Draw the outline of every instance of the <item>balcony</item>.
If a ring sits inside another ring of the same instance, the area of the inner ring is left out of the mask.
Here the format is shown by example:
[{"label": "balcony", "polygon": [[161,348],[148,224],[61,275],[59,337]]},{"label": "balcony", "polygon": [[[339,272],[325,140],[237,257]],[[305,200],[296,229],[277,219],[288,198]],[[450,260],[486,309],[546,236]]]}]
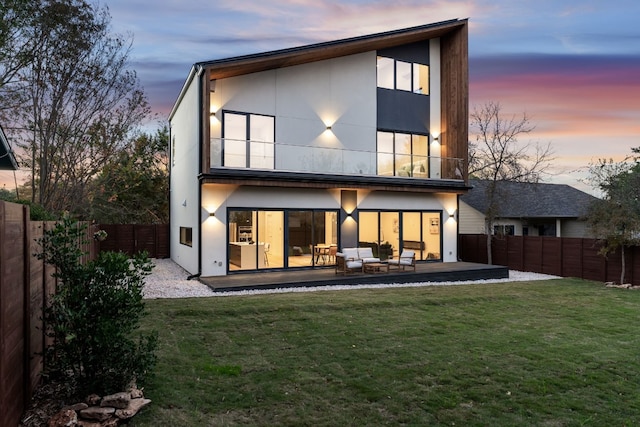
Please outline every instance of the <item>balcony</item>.
[{"label": "balcony", "polygon": [[210,168],[218,170],[223,169],[283,172],[320,175],[337,175],[355,177],[372,177],[427,181],[431,180],[448,180],[464,182],[466,166],[464,159],[364,151],[329,147],[307,146],[258,141],[235,140],[220,138],[212,138],[210,142]]}]

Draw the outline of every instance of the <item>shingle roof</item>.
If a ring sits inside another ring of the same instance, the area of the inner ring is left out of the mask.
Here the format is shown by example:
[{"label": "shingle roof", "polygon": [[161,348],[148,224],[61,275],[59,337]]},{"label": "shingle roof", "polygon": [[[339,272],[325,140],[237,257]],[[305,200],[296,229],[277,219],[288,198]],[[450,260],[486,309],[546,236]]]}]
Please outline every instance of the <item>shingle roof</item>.
[{"label": "shingle roof", "polygon": [[12,150],[8,143],[7,139],[1,127],[0,128],[0,170],[17,170],[18,166]]},{"label": "shingle roof", "polygon": [[[560,217],[567,218],[579,218],[585,216],[589,206],[596,198],[589,194],[565,184],[527,183],[504,181],[497,181],[499,207],[497,216],[501,218],[556,218]],[[472,180],[468,181],[473,188],[466,194],[461,196],[460,200],[482,213],[486,212],[488,207],[487,190],[491,181],[485,180]]]}]

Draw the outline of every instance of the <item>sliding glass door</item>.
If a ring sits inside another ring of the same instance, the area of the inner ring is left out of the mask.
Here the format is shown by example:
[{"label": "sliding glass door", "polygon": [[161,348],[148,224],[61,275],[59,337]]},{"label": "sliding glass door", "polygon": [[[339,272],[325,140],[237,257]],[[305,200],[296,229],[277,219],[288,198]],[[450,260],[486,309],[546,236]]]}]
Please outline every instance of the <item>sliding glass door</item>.
[{"label": "sliding glass door", "polygon": [[253,270],[284,267],[284,236],[283,231],[284,211],[230,210],[228,216],[229,220],[228,227],[228,267],[229,271]]},{"label": "sliding glass door", "polygon": [[293,268],[331,265],[335,264],[335,255],[337,251],[338,233],[338,211],[304,210],[298,211],[288,211],[287,227],[288,233],[288,267]]},{"label": "sliding glass door", "polygon": [[229,272],[240,271],[325,266],[334,265],[338,239],[338,211],[310,210],[269,210],[229,209],[228,214],[228,268]]},{"label": "sliding glass door", "polygon": [[384,260],[392,255],[398,256],[401,251],[406,249],[414,251],[418,260],[441,260],[441,213],[437,211],[359,211],[358,237],[359,246],[369,246],[373,248],[374,255]]}]

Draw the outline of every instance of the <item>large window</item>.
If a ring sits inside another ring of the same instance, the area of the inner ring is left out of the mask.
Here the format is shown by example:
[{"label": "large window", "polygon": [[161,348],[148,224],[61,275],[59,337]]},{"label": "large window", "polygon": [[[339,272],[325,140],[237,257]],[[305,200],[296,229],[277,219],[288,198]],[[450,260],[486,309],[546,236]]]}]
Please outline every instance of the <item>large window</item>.
[{"label": "large window", "polygon": [[223,167],[270,169],[274,169],[275,118],[270,116],[233,112],[223,112],[223,135],[224,139],[223,148],[224,156]]},{"label": "large window", "polygon": [[419,94],[429,94],[429,66],[424,64],[412,63],[379,56],[377,59],[377,87],[396,90],[408,91]]},{"label": "large window", "polygon": [[429,151],[428,142],[428,136],[395,132],[389,132],[379,131],[377,134],[378,145],[377,150],[377,163],[378,175],[389,176],[399,176],[424,178],[428,177],[428,169],[429,165],[428,160]]},{"label": "large window", "polygon": [[280,268],[284,266],[284,259],[282,255],[284,246],[283,226],[284,222],[284,212],[275,210],[230,210],[228,215],[229,239],[228,255],[229,259],[229,271],[264,269],[271,268]]},{"label": "large window", "polygon": [[229,221],[228,226],[228,268],[230,272],[236,271],[281,268],[292,268],[334,265],[338,239],[338,212],[319,210],[267,210],[233,209],[228,212]]},{"label": "large window", "polygon": [[359,211],[359,240],[358,245],[372,247],[374,255],[384,260],[393,255],[397,257],[402,250],[414,250],[417,260],[441,260],[441,212],[421,211]]},{"label": "large window", "polygon": [[288,211],[287,219],[288,241],[288,266],[292,268],[301,267],[335,265],[335,256],[337,252],[338,232],[338,211],[299,210],[301,211]]}]

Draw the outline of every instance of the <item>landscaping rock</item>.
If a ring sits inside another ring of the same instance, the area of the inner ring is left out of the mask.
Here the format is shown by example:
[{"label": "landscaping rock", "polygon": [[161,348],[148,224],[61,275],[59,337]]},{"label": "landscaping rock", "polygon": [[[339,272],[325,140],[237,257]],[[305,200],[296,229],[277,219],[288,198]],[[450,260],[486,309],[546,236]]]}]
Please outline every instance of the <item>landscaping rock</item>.
[{"label": "landscaping rock", "polygon": [[79,416],[84,419],[91,420],[104,421],[110,418],[115,412],[116,408],[112,407],[99,407],[93,406],[86,409],[79,411]]},{"label": "landscaping rock", "polygon": [[120,392],[112,395],[104,396],[99,406],[106,407],[111,407],[119,409],[124,409],[128,407],[131,400],[131,396],[129,392]]},{"label": "landscaping rock", "polygon": [[95,406],[99,404],[101,399],[102,398],[98,395],[96,394],[92,394],[88,396],[85,401],[89,406]]},{"label": "landscaping rock", "polygon": [[152,401],[149,399],[141,398],[131,399],[129,406],[125,409],[120,409],[116,410],[115,414],[117,418],[123,419],[127,419],[131,418],[137,414],[144,406],[148,405]]},{"label": "landscaping rock", "polygon": [[89,407],[86,403],[80,402],[65,408],[63,409],[69,409],[75,411],[80,411]]},{"label": "landscaping rock", "polygon": [[77,414],[74,410],[70,409],[64,409],[59,412],[49,419],[48,423],[48,427],[72,427],[77,425],[78,418]]}]

